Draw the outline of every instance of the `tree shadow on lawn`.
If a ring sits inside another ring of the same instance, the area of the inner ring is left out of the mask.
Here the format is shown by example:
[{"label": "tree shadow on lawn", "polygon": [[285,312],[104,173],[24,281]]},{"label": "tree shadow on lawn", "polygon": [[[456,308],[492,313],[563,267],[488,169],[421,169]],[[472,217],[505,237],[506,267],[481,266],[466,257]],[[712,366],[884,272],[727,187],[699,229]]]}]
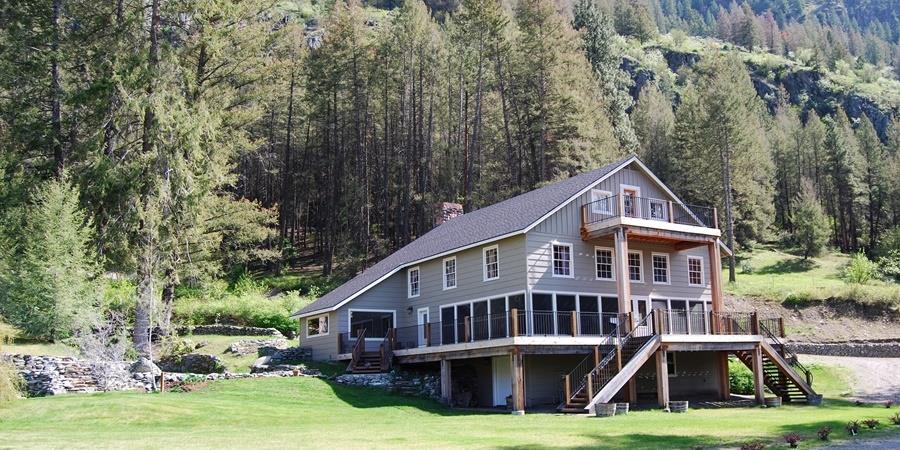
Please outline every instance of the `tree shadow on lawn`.
[{"label": "tree shadow on lawn", "polygon": [[800,257],[783,260],[778,262],[764,267],[758,270],[756,273],[766,275],[793,273],[800,273],[809,271],[817,267],[817,263],[811,259],[798,258]]},{"label": "tree shadow on lawn", "polygon": [[[580,445],[566,446],[562,436],[559,445],[553,448],[584,449],[619,449],[640,450],[645,449],[649,450],[662,449],[683,449],[717,447],[723,444],[722,439],[710,436],[692,436],[637,434],[613,435],[587,434],[582,436],[594,439],[595,443],[588,445]],[[517,445],[500,448],[517,449],[545,449],[546,445],[538,445],[528,446]],[[595,419],[599,422],[604,419]]]},{"label": "tree shadow on lawn", "polygon": [[455,416],[477,414],[492,414],[488,411],[479,412],[455,410],[433,400],[412,396],[392,393],[381,389],[370,387],[351,386],[343,385],[329,380],[325,383],[330,387],[337,398],[355,408],[411,407],[426,412],[446,416]]}]

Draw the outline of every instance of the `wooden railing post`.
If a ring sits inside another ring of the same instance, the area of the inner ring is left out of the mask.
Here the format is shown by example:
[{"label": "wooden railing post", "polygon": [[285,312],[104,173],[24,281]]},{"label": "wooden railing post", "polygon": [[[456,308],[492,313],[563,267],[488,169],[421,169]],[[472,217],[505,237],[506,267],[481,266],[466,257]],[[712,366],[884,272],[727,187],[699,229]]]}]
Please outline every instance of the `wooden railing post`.
[{"label": "wooden railing post", "polygon": [[717,208],[714,207],[713,210],[713,221],[712,228],[718,229],[718,219]]},{"label": "wooden railing post", "polygon": [[572,395],[571,382],[571,378],[569,374],[564,375],[564,385],[565,397],[567,404],[571,399]]},{"label": "wooden railing post", "polygon": [[470,342],[471,335],[470,328],[470,318],[471,317],[468,316],[464,317],[464,342]]},{"label": "wooden railing post", "polygon": [[753,312],[750,316],[750,330],[752,335],[761,335],[759,317],[757,312]]},{"label": "wooden railing post", "polygon": [[570,318],[571,324],[571,334],[573,337],[577,336],[577,315],[576,311],[572,311],[571,314]]},{"label": "wooden railing post", "polygon": [[600,347],[599,345],[594,347],[594,352],[593,350],[594,358],[594,367],[598,366],[600,362]]},{"label": "wooden railing post", "polygon": [[668,201],[669,220],[670,224],[674,222],[674,210],[673,203],[672,201]]},{"label": "wooden railing post", "polygon": [[593,393],[593,385],[592,378],[593,380],[592,371],[587,374],[586,386],[587,392],[587,397],[589,400],[593,399],[594,394]]},{"label": "wooden railing post", "polygon": [[425,325],[424,323],[424,334],[425,338],[426,346],[430,346],[432,345],[431,338],[431,325],[430,323],[426,323]]},{"label": "wooden railing post", "polygon": [[588,207],[592,205],[589,204],[587,205],[583,205],[582,208],[581,215],[582,223],[582,227],[586,226],[588,223],[588,215],[587,210],[588,212]]},{"label": "wooden railing post", "polygon": [[778,319],[779,329],[779,336],[783,338],[786,337],[785,329],[784,325],[784,321],[783,317],[779,317]]},{"label": "wooden railing post", "polygon": [[617,341],[616,346],[616,356],[617,370],[621,372],[622,366],[622,350],[621,343]]},{"label": "wooden railing post", "polygon": [[518,319],[518,309],[513,307],[510,311],[511,317],[511,336],[516,338],[519,334]]}]

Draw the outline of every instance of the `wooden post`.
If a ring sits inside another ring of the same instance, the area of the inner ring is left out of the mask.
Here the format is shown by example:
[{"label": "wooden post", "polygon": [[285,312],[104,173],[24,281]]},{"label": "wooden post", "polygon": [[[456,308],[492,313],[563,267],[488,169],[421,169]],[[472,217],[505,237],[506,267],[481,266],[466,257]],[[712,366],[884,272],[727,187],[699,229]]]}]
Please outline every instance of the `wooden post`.
[{"label": "wooden post", "polygon": [[568,373],[564,377],[564,388],[565,402],[567,403],[571,400],[572,396],[571,381],[571,377]]},{"label": "wooden post", "polygon": [[575,337],[575,336],[579,335],[577,333],[577,315],[576,311],[572,311],[571,314],[570,320],[571,332],[571,336]]},{"label": "wooden post", "polygon": [[525,415],[525,393],[524,380],[523,357],[521,353],[517,349],[513,349],[510,354],[511,368],[512,394],[513,404],[512,415]]},{"label": "wooden post", "polygon": [[465,316],[467,317],[464,317],[464,342],[470,342],[471,335],[470,328],[470,320],[469,316]]},{"label": "wooden post", "polygon": [[588,218],[587,214],[588,208],[589,205],[584,205],[583,204],[581,213],[582,227],[583,229],[588,223]]},{"label": "wooden post", "polygon": [[672,223],[674,222],[674,210],[673,203],[672,201],[668,201],[669,218],[669,222]]},{"label": "wooden post", "polygon": [[786,337],[785,329],[784,324],[784,318],[780,317],[776,320],[778,320],[779,328],[779,336],[783,338]]},{"label": "wooden post", "polygon": [[424,323],[424,330],[425,342],[426,346],[430,346],[432,345],[431,336],[431,325],[430,323],[426,323],[425,325]]},{"label": "wooden post", "polygon": [[518,323],[518,312],[517,308],[512,308],[510,312],[511,316],[511,336],[516,338],[519,334]]},{"label": "wooden post", "polygon": [[451,370],[451,360],[442,359],[440,362],[441,384],[441,401],[448,405],[452,405],[452,393]]},{"label": "wooden post", "polygon": [[722,277],[721,256],[718,245],[718,240],[707,243],[707,247],[710,264],[710,279],[712,299],[712,309],[713,313],[721,313],[724,309],[724,302],[723,297],[721,275]]},{"label": "wooden post", "polygon": [[[338,353],[344,353],[343,342],[342,337],[343,333],[337,333],[338,343]],[[349,333],[348,336],[349,338]]]},{"label": "wooden post", "polygon": [[754,348],[753,353],[752,365],[754,380],[754,385],[755,399],[758,404],[764,404],[764,388],[763,367],[761,346],[758,345]]},{"label": "wooden post", "polygon": [[730,381],[728,361],[728,352],[718,352],[718,361],[720,380],[719,378],[720,389],[722,396],[722,400],[730,400]]},{"label": "wooden post", "polygon": [[160,393],[165,392],[166,388],[165,376],[165,372],[161,372],[160,375]]},{"label": "wooden post", "polygon": [[623,314],[631,312],[630,279],[628,265],[628,249],[627,234],[625,228],[619,228],[614,235],[616,282],[619,312]]},{"label": "wooden post", "polygon": [[616,346],[616,356],[617,370],[621,372],[622,366],[622,352],[621,343],[617,341]]},{"label": "wooden post", "polygon": [[600,362],[600,347],[599,345],[594,347],[593,353],[594,357],[594,367],[598,366]]},{"label": "wooden post", "polygon": [[594,394],[593,387],[593,377],[590,371],[587,376],[586,388],[587,390],[587,397],[589,401],[593,399]]},{"label": "wooden post", "polygon": [[713,228],[719,229],[718,228],[718,219],[717,208],[714,207],[713,210]]},{"label": "wooden post", "polygon": [[667,353],[664,348],[660,348],[657,352],[656,357],[657,392],[658,396],[658,403],[662,408],[667,409],[669,400],[669,381],[668,376]]},{"label": "wooden post", "polygon": [[750,316],[750,327],[752,335],[760,335],[761,331],[758,313],[753,311]]}]

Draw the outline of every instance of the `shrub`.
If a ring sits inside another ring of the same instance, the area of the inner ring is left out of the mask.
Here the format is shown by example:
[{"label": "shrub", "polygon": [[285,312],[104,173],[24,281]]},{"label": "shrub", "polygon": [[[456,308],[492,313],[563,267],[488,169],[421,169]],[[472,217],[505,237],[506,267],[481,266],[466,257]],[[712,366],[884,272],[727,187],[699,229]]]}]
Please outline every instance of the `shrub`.
[{"label": "shrub", "polygon": [[296,332],[298,325],[296,321],[289,318],[291,314],[309,302],[310,298],[301,297],[295,292],[290,292],[274,298],[267,298],[259,293],[246,293],[242,295],[227,294],[221,298],[213,299],[201,297],[191,297],[175,299],[174,316],[177,321],[185,325],[224,324],[270,328],[274,328],[288,336],[293,336]]},{"label": "shrub", "polygon": [[877,263],[880,271],[884,278],[886,279],[900,282],[900,250],[892,250],[878,259]]},{"label": "shrub", "polygon": [[741,444],[740,450],[761,450],[765,448],[765,444],[761,442],[752,442],[750,443],[746,443],[742,445]]},{"label": "shrub", "polygon": [[820,428],[817,433],[820,440],[827,441],[829,440],[829,436],[832,432],[832,428],[828,426],[823,426],[825,427]]},{"label": "shrub", "polygon": [[887,400],[885,403],[885,408],[889,409],[891,408],[893,404],[893,400]]},{"label": "shrub", "polygon": [[895,425],[896,425],[900,426],[900,413],[896,413],[888,419],[894,424]]},{"label": "shrub", "polygon": [[845,427],[846,431],[852,436],[856,436],[859,432],[860,428],[860,422],[858,421],[849,421]]},{"label": "shrub", "polygon": [[754,393],[754,382],[752,372],[741,362],[735,359],[729,359],[729,378],[731,393],[747,395]]},{"label": "shrub", "polygon": [[797,225],[794,234],[794,238],[801,248],[805,259],[811,256],[817,256],[821,253],[828,241],[829,230],[827,217],[816,194],[815,188],[810,180],[804,178],[801,184],[802,188],[801,193],[795,203],[794,221]]},{"label": "shrub", "polygon": [[783,438],[784,440],[792,448],[797,448],[798,444],[803,438],[796,432],[786,434]]},{"label": "shrub", "polygon": [[881,422],[877,419],[871,418],[870,419],[866,419],[861,422],[866,425],[869,429],[875,429],[880,423]]},{"label": "shrub", "polygon": [[[0,361],[0,403],[4,403],[21,396],[24,385],[23,381],[12,365]],[[0,352],[4,344],[12,340],[16,333],[16,330],[10,326],[0,321]]]},{"label": "shrub", "polygon": [[848,282],[856,284],[866,284],[877,275],[877,266],[870,260],[866,257],[864,253],[860,252],[853,256],[845,271],[845,277]]}]

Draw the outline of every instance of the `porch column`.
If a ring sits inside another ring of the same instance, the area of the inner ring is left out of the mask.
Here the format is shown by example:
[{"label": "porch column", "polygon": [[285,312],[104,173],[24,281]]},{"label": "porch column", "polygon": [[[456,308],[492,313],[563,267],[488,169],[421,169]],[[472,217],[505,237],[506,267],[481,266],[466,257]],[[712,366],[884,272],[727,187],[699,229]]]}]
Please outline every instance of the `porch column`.
[{"label": "porch column", "polygon": [[525,415],[525,400],[524,377],[523,356],[517,349],[513,349],[510,353],[511,372],[512,392],[512,399],[513,403],[512,412],[513,415]]},{"label": "porch column", "polygon": [[[616,279],[619,313],[623,314],[631,312],[630,280],[628,268],[628,246],[626,230],[623,228],[618,228],[614,235]],[[630,331],[630,323],[628,328]]]},{"label": "porch column", "polygon": [[441,401],[448,405],[452,405],[452,392],[451,369],[451,361],[443,358],[440,362],[441,384]]},{"label": "porch column", "polygon": [[710,264],[710,278],[712,302],[712,312],[717,313],[724,312],[724,304],[721,277],[721,255],[717,240],[712,242],[707,243],[708,252]]},{"label": "porch column", "polygon": [[729,358],[728,352],[717,352],[717,361],[719,368],[719,386],[722,397],[721,399],[725,401],[730,400],[730,383],[729,368],[728,364]]},{"label": "porch column", "polygon": [[660,348],[656,354],[656,364],[657,386],[658,402],[661,407],[668,410],[669,394],[669,383],[667,365],[667,353],[664,348]]},{"label": "porch column", "polygon": [[764,404],[764,388],[763,367],[761,346],[757,345],[753,351],[752,366],[754,381],[754,387],[755,399],[758,404]]}]

